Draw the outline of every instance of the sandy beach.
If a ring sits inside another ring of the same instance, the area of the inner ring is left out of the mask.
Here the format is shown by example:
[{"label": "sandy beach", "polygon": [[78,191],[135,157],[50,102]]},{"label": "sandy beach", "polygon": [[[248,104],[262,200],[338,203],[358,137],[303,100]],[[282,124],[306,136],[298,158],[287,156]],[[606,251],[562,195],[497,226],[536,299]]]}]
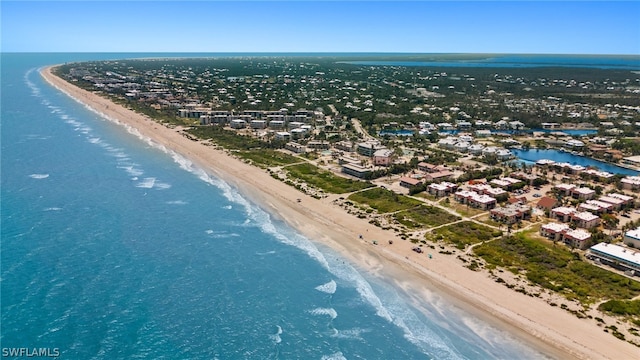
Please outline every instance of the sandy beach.
[{"label": "sandy beach", "polygon": [[[455,306],[498,328],[505,330],[550,357],[561,359],[640,359],[640,349],[605,332],[592,320],[581,319],[557,307],[552,307],[543,300],[518,293],[497,283],[482,272],[475,272],[465,268],[451,255],[434,254],[432,259],[412,251],[413,243],[401,239],[395,232],[383,230],[353,215],[331,202],[331,198],[317,199],[305,195],[288,185],[273,178],[264,170],[249,165],[201,142],[188,139],[177,129],[172,129],[90,92],[80,89],[53,75],[50,67],[40,71],[46,81],[81,102],[123,124],[133,127],[141,134],[185,157],[203,169],[237,188],[242,194],[314,241],[330,247],[368,273],[395,284],[406,292],[416,303],[429,301],[428,293],[434,291]],[[379,240],[379,245],[371,244],[372,239]],[[392,245],[387,240],[394,240]],[[364,239],[358,237],[363,233]]]}]

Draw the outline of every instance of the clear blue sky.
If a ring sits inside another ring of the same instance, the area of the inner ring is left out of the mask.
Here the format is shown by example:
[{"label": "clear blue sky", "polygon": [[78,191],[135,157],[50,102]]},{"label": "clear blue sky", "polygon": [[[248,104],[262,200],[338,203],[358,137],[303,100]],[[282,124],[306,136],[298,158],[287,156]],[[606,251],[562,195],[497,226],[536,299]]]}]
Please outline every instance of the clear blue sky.
[{"label": "clear blue sky", "polygon": [[556,1],[417,1],[397,2],[375,1],[232,1],[107,1],[4,1],[0,2],[1,20],[1,51],[6,52],[405,52],[432,53],[551,53],[574,54],[640,54],[640,2]]}]

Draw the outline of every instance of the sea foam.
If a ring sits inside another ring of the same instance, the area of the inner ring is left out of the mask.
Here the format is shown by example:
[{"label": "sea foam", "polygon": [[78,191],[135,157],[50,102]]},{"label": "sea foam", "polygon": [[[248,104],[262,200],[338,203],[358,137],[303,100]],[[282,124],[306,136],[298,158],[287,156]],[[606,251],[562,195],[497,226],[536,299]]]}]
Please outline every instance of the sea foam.
[{"label": "sea foam", "polygon": [[322,285],[315,287],[316,290],[329,294],[334,294],[337,288],[337,283],[333,280],[330,281]]}]

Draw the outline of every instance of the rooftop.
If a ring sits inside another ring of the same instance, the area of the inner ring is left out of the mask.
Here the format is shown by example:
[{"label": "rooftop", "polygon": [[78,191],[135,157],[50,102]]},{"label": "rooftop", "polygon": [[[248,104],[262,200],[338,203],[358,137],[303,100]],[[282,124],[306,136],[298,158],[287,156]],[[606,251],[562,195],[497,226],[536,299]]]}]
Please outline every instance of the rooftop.
[{"label": "rooftop", "polygon": [[632,250],[628,248],[613,244],[604,243],[600,243],[589,248],[592,252],[604,254],[623,261],[629,263],[633,264],[636,266],[640,266],[640,253]]}]

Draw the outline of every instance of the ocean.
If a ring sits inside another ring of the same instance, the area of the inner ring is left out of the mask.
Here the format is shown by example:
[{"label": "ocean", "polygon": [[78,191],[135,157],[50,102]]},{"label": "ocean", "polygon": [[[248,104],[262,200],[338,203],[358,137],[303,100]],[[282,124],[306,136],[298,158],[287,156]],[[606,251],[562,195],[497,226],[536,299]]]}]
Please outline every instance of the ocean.
[{"label": "ocean", "polygon": [[36,348],[56,349],[61,359],[486,359],[539,358],[543,355],[512,337],[506,330],[494,328],[449,303],[443,295],[433,292],[428,303],[421,303],[388,282],[368,274],[327,247],[304,237],[244,197],[241,192],[174,153],[91,110],[45,83],[37,71],[46,65],[75,61],[154,56],[159,54],[2,54],[1,161],[1,340],[3,349]]}]

